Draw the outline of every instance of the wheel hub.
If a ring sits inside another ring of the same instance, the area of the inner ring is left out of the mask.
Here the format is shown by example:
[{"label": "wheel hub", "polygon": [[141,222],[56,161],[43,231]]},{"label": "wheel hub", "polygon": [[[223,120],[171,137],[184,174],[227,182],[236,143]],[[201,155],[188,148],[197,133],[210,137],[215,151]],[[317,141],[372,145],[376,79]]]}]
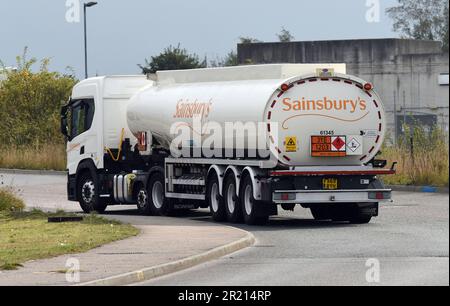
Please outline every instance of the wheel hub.
[{"label": "wheel hub", "polygon": [[145,207],[147,204],[147,192],[144,190],[140,190],[137,197],[138,202],[138,206],[141,208],[145,208]]},{"label": "wheel hub", "polygon": [[247,215],[251,215],[253,207],[252,191],[252,187],[251,186],[247,186],[245,190],[244,197],[244,204]]},{"label": "wheel hub", "polygon": [[211,194],[210,194],[212,210],[216,213],[219,209],[219,197],[218,184],[216,183],[214,183],[211,188]]},{"label": "wheel hub", "polygon": [[93,182],[94,181],[86,181],[83,186],[82,189],[82,197],[83,201],[87,204],[92,204],[93,200],[94,202],[95,192],[95,186]]},{"label": "wheel hub", "polygon": [[236,200],[235,202],[236,196],[236,189],[234,184],[230,184],[227,193],[227,203],[228,209],[230,213],[234,213],[236,205]]},{"label": "wheel hub", "polygon": [[159,182],[154,183],[152,190],[152,199],[155,207],[158,209],[162,208],[164,201],[164,192],[162,184],[158,181]]}]

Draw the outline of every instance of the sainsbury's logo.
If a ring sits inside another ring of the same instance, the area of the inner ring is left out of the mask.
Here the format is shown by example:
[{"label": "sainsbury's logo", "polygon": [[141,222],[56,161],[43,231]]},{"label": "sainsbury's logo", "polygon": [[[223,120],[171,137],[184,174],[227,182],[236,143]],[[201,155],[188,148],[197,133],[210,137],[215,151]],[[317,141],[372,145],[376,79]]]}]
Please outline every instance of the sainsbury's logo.
[{"label": "sainsbury's logo", "polygon": [[191,102],[189,99],[180,99],[177,104],[175,113],[172,118],[189,119],[197,116],[201,118],[207,118],[210,113],[212,105],[212,98],[207,102],[201,102],[197,100],[197,99]]},{"label": "sainsbury's logo", "polygon": [[364,112],[367,108],[367,101],[359,97],[355,99],[332,99],[326,96],[322,99],[307,99],[304,97],[294,100],[291,98],[286,98],[282,100],[283,106],[283,111],[343,111],[347,111],[351,113],[354,113],[359,110]]}]

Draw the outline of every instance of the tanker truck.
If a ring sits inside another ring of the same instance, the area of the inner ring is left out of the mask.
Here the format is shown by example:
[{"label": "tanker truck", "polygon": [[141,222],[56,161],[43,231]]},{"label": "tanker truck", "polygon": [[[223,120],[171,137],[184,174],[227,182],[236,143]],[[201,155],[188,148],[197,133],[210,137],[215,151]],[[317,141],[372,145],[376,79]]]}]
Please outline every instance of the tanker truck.
[{"label": "tanker truck", "polygon": [[345,64],[274,64],[158,72],[147,76],[110,76],[90,78],[82,81],[74,87],[70,100],[61,110],[61,130],[67,139],[68,200],[79,202],[83,212],[102,212],[110,205],[137,205],[138,210],[144,215],[170,215],[192,209],[209,208],[213,219],[218,222],[264,224],[281,209],[292,212],[297,206],[310,209],[314,219],[366,223],[378,215],[379,203],[391,200],[391,190],[384,187],[379,176],[395,174],[395,164],[388,168],[386,161],[377,159],[385,137],[386,117],[382,101],[371,83],[347,74]]}]

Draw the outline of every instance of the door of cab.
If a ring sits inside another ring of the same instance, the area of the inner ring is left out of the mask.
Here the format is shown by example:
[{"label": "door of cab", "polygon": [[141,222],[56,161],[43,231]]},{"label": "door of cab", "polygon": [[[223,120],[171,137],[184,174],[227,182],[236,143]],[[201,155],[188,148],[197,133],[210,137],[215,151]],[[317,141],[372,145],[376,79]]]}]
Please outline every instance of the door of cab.
[{"label": "door of cab", "polygon": [[97,132],[92,128],[95,111],[95,102],[93,98],[84,98],[82,99],[76,99],[72,100],[67,108],[67,133],[68,141],[67,148],[68,168],[70,174],[74,174],[80,162],[85,159],[96,159],[97,143]]}]

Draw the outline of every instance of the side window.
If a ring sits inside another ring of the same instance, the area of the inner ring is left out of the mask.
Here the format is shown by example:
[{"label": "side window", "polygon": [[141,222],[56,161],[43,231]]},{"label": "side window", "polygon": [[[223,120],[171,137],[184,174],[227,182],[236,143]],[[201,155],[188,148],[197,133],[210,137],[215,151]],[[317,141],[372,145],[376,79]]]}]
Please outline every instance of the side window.
[{"label": "side window", "polygon": [[71,139],[72,139],[85,132],[91,128],[95,111],[95,105],[93,99],[86,99],[82,100],[78,100],[72,103],[70,114],[70,135]]},{"label": "side window", "polygon": [[84,101],[85,109],[85,131],[89,130],[91,128],[93,121],[95,110],[95,106],[94,101],[93,99],[89,99]]}]

